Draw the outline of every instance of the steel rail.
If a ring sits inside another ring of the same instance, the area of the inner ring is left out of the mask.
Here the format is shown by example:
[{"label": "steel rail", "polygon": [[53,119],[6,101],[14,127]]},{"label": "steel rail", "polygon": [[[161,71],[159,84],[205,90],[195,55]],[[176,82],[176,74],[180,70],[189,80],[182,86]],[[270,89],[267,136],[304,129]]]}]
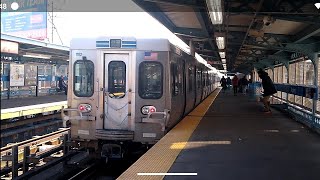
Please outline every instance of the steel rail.
[{"label": "steel rail", "polygon": [[84,169],[79,172],[67,180],[83,179],[87,179],[87,178],[92,176],[97,170],[96,167],[98,164],[99,163],[94,163],[88,166]]}]

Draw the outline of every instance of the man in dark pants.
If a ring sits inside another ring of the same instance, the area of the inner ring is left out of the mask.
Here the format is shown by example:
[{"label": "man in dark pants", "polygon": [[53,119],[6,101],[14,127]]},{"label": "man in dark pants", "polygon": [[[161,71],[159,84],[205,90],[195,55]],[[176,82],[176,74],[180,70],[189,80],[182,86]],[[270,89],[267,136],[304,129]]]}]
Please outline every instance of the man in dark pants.
[{"label": "man in dark pants", "polygon": [[264,112],[267,113],[271,113],[270,104],[270,98],[273,94],[277,93],[277,91],[271,79],[266,72],[264,72],[261,68],[258,72],[259,77],[262,79],[262,86],[264,90],[263,95],[262,101],[265,107]]},{"label": "man in dark pants", "polygon": [[220,83],[222,87],[222,88],[223,91],[222,91],[224,94],[227,88],[227,82],[225,78],[224,79],[224,75],[220,81]]},{"label": "man in dark pants", "polygon": [[59,80],[59,85],[58,83],[59,88],[61,91],[65,91],[65,94],[67,94],[67,88],[66,84],[63,79],[63,78],[62,74]]}]

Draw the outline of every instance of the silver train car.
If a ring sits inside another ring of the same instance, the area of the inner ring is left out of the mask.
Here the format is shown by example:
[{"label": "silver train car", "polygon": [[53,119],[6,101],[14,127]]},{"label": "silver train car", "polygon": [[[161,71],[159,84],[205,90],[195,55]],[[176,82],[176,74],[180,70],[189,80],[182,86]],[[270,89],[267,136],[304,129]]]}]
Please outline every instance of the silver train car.
[{"label": "silver train car", "polygon": [[219,76],[207,67],[199,62],[192,56],[172,44],[166,39],[154,39],[114,38],[102,37],[94,39],[75,39],[71,41],[70,51],[68,91],[68,108],[62,111],[63,120],[69,124],[71,129],[71,140],[77,144],[101,153],[102,156],[122,156],[125,143],[155,144],[161,138],[204,99],[217,88],[220,80]]}]

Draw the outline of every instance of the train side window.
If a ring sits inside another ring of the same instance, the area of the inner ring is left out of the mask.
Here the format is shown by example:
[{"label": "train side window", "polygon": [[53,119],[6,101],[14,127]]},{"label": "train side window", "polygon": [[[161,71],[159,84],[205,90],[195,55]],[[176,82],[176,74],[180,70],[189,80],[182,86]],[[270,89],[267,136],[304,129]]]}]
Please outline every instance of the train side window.
[{"label": "train side window", "polygon": [[203,72],[203,86],[206,86],[207,84],[207,74],[206,73],[208,72],[204,71]]},{"label": "train side window", "polygon": [[197,82],[197,89],[200,89],[201,87],[201,69],[197,68],[197,75],[196,73],[197,77],[196,78],[198,79],[196,80]]},{"label": "train side window", "polygon": [[161,63],[157,62],[142,62],[139,66],[139,83],[138,81],[139,89],[138,87],[139,96],[144,99],[158,99],[162,97],[163,91],[163,67]]},{"label": "train side window", "polygon": [[184,91],[184,82],[183,84],[184,73],[185,73],[183,69],[184,65],[184,61],[181,61],[181,59],[178,63],[177,70],[178,74],[177,78],[177,82],[176,84],[178,88],[178,94],[182,94],[186,93]]},{"label": "train side window", "polygon": [[193,86],[194,82],[193,84],[194,80],[194,67],[189,67],[188,70],[188,74],[189,78],[188,76],[189,83],[188,81],[189,89],[188,87],[189,92],[193,91]]},{"label": "train side window", "polygon": [[74,82],[73,80],[74,86],[74,94],[79,97],[89,97],[93,95],[94,91],[94,65],[92,61],[86,60],[77,60],[74,65]]},{"label": "train side window", "polygon": [[124,62],[122,61],[111,61],[108,66],[108,92],[110,93],[111,97],[120,98],[124,97],[126,92],[126,66]]},{"label": "train side window", "polygon": [[172,96],[177,96],[179,94],[178,81],[178,68],[176,64],[174,63],[172,63],[171,66],[171,76],[172,84],[171,82],[172,90]]}]

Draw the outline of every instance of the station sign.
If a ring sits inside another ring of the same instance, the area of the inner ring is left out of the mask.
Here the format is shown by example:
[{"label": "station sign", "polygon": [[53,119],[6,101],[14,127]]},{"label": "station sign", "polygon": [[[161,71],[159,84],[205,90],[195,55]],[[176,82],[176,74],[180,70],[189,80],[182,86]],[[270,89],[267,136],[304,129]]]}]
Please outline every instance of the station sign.
[{"label": "station sign", "polygon": [[1,53],[7,53],[14,54],[18,54],[19,45],[18,43],[9,41],[1,40]]},{"label": "station sign", "polygon": [[[9,34],[11,35],[34,39],[43,40],[47,38],[47,0],[1,0],[1,3],[7,5],[7,8],[1,10],[1,33]],[[10,5],[14,3],[16,4],[16,10],[11,9]]]},{"label": "station sign", "polygon": [[305,56],[301,53],[295,53],[291,54],[291,60],[292,60],[298,59],[303,57]]}]

